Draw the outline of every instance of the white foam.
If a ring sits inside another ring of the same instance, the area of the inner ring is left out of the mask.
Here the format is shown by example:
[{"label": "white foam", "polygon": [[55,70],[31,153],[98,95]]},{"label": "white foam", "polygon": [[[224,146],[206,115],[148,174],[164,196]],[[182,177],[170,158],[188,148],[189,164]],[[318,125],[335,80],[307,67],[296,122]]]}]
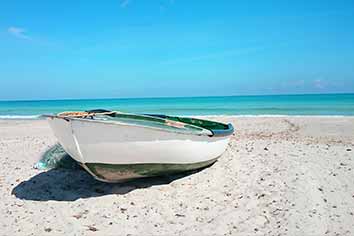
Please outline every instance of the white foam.
[{"label": "white foam", "polygon": [[40,117],[40,115],[0,115],[0,119],[10,119],[10,120],[14,119],[18,120],[27,119],[25,120],[30,119],[39,119]]},{"label": "white foam", "polygon": [[272,118],[297,117],[304,118],[309,117],[328,118],[338,118],[353,117],[353,115],[286,115],[278,114],[274,115],[261,114],[257,115],[195,115],[191,117],[201,117],[199,118],[208,117],[220,118],[224,117],[243,118],[258,118],[256,117],[263,118]]}]

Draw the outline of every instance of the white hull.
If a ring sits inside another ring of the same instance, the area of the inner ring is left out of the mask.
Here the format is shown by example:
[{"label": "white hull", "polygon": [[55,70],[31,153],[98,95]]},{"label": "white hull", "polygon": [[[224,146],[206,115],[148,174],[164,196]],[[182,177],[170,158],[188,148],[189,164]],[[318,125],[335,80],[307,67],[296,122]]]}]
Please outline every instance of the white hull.
[{"label": "white hull", "polygon": [[212,132],[193,134],[179,130],[171,130],[155,127],[118,122],[106,122],[98,120],[70,118],[55,116],[48,116],[49,123],[55,135],[66,152],[79,163],[92,175],[99,180],[107,182],[120,182],[128,179],[168,174],[197,169],[210,165],[224,152],[228,144],[230,135],[224,136],[207,136]]},{"label": "white hull", "polygon": [[187,164],[207,161],[218,157],[225,151],[230,137],[215,137],[201,136],[172,132],[167,132],[162,130],[145,127],[122,124],[112,124],[94,121],[94,120],[73,119],[67,120],[55,117],[49,119],[49,123],[54,133],[66,152],[70,154],[75,160],[81,163],[129,164],[163,163],[168,164]]}]

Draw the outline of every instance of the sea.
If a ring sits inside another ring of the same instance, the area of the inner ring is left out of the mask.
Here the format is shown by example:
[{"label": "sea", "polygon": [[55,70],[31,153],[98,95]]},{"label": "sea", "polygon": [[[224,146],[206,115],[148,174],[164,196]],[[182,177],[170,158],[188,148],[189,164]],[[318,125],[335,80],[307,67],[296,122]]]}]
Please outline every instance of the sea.
[{"label": "sea", "polygon": [[0,101],[0,119],[40,119],[42,114],[53,114],[65,111],[81,111],[93,109],[103,109],[134,113],[149,113],[173,115],[190,116],[225,115],[252,116],[275,116],[290,115],[307,116],[311,115],[332,116],[354,116],[354,94],[317,94],[315,95],[273,95],[251,96],[228,96],[206,97],[182,97],[160,98],[128,98],[106,99],[45,100],[13,101]]}]

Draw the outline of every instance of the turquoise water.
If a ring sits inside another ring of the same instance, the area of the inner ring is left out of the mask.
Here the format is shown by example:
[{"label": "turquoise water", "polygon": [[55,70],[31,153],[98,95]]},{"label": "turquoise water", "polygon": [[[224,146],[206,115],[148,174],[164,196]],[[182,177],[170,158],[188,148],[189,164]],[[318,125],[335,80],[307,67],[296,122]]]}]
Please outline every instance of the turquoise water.
[{"label": "turquoise water", "polygon": [[0,101],[0,118],[15,118],[35,118],[39,115],[44,114],[51,114],[64,111],[84,110],[101,108],[105,109],[136,113],[153,113],[175,115],[339,115],[354,116],[354,94],[331,94],[329,95],[284,95],[262,96],[201,97],[179,98],[143,98],[121,99],[96,99],[74,100],[54,100],[32,101]]}]

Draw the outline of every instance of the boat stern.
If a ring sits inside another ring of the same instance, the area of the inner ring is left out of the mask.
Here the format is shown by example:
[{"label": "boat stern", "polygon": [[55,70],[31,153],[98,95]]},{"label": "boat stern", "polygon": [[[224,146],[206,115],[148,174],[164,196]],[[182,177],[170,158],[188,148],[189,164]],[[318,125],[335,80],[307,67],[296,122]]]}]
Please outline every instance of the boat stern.
[{"label": "boat stern", "polygon": [[63,118],[55,116],[46,116],[46,118],[55,136],[56,137],[63,148],[70,156],[78,162],[83,162],[82,157],[80,154],[80,150],[77,144],[77,140],[76,140],[72,130],[72,127],[71,120],[67,120]]}]

